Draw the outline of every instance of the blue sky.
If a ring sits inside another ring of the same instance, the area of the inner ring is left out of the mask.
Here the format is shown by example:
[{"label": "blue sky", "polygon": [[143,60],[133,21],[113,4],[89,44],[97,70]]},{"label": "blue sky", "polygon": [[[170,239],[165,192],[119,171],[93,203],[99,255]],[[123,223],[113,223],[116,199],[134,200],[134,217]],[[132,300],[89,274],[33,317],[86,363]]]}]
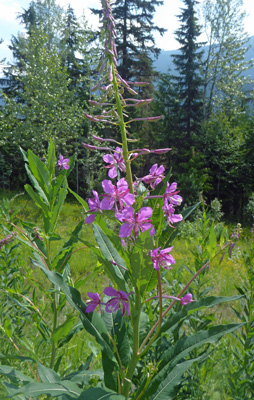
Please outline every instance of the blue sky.
[{"label": "blue sky", "polygon": [[[22,28],[16,19],[18,13],[29,7],[30,0],[0,0],[0,38],[4,38],[4,43],[0,45],[0,61],[3,57],[7,57],[7,61],[12,61],[11,52],[7,49],[11,36],[17,34]],[[154,22],[159,26],[168,29],[167,33],[162,38],[159,34],[155,36],[157,46],[165,50],[173,50],[177,48],[178,44],[174,37],[173,32],[178,28],[179,24],[176,15],[178,15],[182,4],[182,0],[164,0],[164,6],[159,6],[155,15]],[[89,24],[95,27],[98,25],[97,17],[91,14],[89,7],[100,8],[100,0],[57,0],[58,3],[65,7],[69,3],[71,4],[77,16],[81,16],[83,12],[84,12]],[[245,29],[250,35],[254,35],[254,0],[243,0],[245,9],[249,15],[246,19]]]}]

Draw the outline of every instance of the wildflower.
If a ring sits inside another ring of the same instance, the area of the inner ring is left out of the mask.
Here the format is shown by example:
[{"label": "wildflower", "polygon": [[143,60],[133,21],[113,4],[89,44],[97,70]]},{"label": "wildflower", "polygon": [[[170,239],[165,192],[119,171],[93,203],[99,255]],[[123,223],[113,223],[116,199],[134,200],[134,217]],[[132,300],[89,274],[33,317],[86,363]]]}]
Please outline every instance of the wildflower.
[{"label": "wildflower", "polygon": [[130,314],[129,305],[129,298],[130,294],[127,294],[123,291],[118,291],[112,287],[108,287],[104,289],[104,294],[108,296],[112,296],[112,297],[106,304],[105,311],[111,313],[112,313],[116,311],[122,306],[123,310],[122,315],[124,315],[126,311],[127,316],[131,315]]},{"label": "wildflower", "polygon": [[[96,212],[99,211],[101,212],[101,208],[99,198],[97,191],[93,190],[92,192],[94,196],[94,199],[88,199],[88,202],[90,211]],[[85,223],[88,224],[94,222],[95,216],[96,216],[95,214],[91,214],[86,218]]]},{"label": "wildflower", "polygon": [[150,184],[151,188],[154,189],[156,185],[157,185],[166,177],[162,174],[165,170],[165,168],[161,165],[159,168],[157,164],[154,164],[149,171],[151,173],[139,179],[139,180],[143,181],[148,184]]},{"label": "wildflower", "polygon": [[169,200],[171,204],[176,205],[180,205],[182,201],[183,200],[181,196],[180,196],[176,194],[180,191],[175,190],[177,189],[177,184],[178,183],[174,182],[170,185],[168,181],[167,184],[167,186],[165,192],[163,196],[164,200],[165,201]]},{"label": "wildflower", "polygon": [[153,265],[156,270],[159,270],[161,266],[166,269],[171,269],[170,265],[175,264],[175,260],[172,255],[169,254],[169,252],[174,248],[172,247],[171,247],[164,249],[160,251],[161,247],[154,249],[150,252],[150,254],[152,258]]},{"label": "wildflower", "polygon": [[181,304],[184,306],[191,302],[195,301],[193,300],[192,299],[192,295],[193,294],[189,293],[187,294],[183,297],[180,299]]},{"label": "wildflower", "polygon": [[108,175],[111,179],[115,178],[117,176],[117,172],[116,167],[121,171],[125,172],[125,166],[124,159],[122,153],[123,152],[121,148],[117,147],[116,148],[113,155],[113,157],[111,154],[107,154],[103,156],[103,160],[110,165],[105,166],[107,167],[105,168],[109,168]]},{"label": "wildflower", "polygon": [[170,226],[174,223],[180,222],[183,218],[181,214],[175,214],[175,210],[172,204],[168,204],[167,202],[164,202],[164,206],[162,208],[164,213],[165,214],[163,215],[167,217],[167,221]]},{"label": "wildflower", "polygon": [[135,196],[129,192],[128,184],[126,180],[123,178],[118,181],[116,186],[112,184],[113,183],[109,180],[103,180],[102,182],[102,186],[106,194],[102,201],[101,202],[101,208],[104,210],[109,210],[113,208],[114,204],[116,205],[118,201],[120,205],[120,209],[122,210],[124,205],[128,206],[133,204],[135,200]]},{"label": "wildflower", "polygon": [[0,240],[0,250],[1,248],[2,247],[13,241],[17,235],[17,232],[12,232],[12,233],[8,235],[4,238]]},{"label": "wildflower", "polygon": [[100,295],[98,293],[88,292],[88,296],[93,300],[88,300],[87,306],[85,312],[88,313],[93,312],[98,305],[99,307],[101,312],[101,304],[102,304],[100,299]]},{"label": "wildflower", "polygon": [[144,207],[140,209],[136,214],[132,206],[128,206],[121,212],[117,212],[115,215],[118,220],[125,223],[120,227],[119,237],[124,238],[130,236],[133,229],[134,231],[135,239],[139,235],[140,231],[143,232],[151,228],[150,235],[152,236],[156,233],[150,219],[152,215],[152,208],[148,207]]},{"label": "wildflower", "polygon": [[58,161],[58,165],[60,169],[63,169],[68,170],[70,168],[69,165],[69,159],[64,159],[64,158],[61,154]]}]

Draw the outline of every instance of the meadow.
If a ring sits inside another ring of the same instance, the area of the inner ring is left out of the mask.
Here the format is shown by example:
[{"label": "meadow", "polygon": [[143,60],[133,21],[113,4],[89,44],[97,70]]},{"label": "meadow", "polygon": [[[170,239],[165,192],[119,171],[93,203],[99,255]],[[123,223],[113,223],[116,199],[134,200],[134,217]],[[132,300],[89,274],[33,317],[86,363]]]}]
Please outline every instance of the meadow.
[{"label": "meadow", "polygon": [[[252,395],[252,382],[248,381],[253,371],[252,362],[254,329],[253,324],[253,262],[254,258],[253,229],[250,225],[243,228],[223,223],[220,203],[216,199],[209,208],[201,205],[190,219],[178,225],[172,253],[177,263],[163,275],[163,291],[174,295],[207,260],[213,259],[209,266],[192,284],[191,290],[194,300],[206,296],[244,296],[239,300],[217,306],[210,311],[196,312],[194,320],[183,328],[188,331],[195,332],[212,324],[221,323],[245,322],[245,326],[237,333],[227,335],[216,344],[206,345],[206,356],[187,372],[179,393],[173,399],[211,400],[250,399]],[[29,358],[37,360],[46,366],[50,364],[50,352],[51,342],[46,334],[50,329],[52,287],[45,279],[43,272],[36,268],[31,261],[32,254],[30,248],[15,240],[0,249],[1,287],[1,315],[0,319],[1,363],[16,367],[22,365],[22,371],[31,375],[32,369],[29,363]],[[67,341],[61,333],[58,349],[58,372],[64,374],[79,368],[81,364],[88,362],[91,371],[97,371],[102,364],[98,345],[92,336],[80,328],[78,314],[63,300],[63,307],[58,316],[63,325],[69,320],[75,327],[75,331]],[[70,273],[68,279],[71,285],[79,290],[84,301],[88,301],[87,292],[91,291],[100,292],[110,282],[96,256],[85,244],[87,240],[94,242],[91,225],[83,225],[69,261]],[[2,193],[0,202],[1,218],[1,232],[0,240],[6,236],[6,229],[11,232],[10,222],[22,230],[25,224],[33,223],[38,229],[38,233],[42,228],[42,219],[39,211],[25,193]],[[59,236],[52,247],[52,253],[56,254],[61,245],[71,236],[75,226],[85,218],[82,206],[69,196],[62,209],[59,219],[57,232]],[[240,232],[239,240],[235,240],[231,253],[213,258],[215,248],[236,234]],[[99,379],[95,373],[85,383],[91,385]],[[5,390],[1,385],[0,396],[3,400],[6,394]],[[66,326],[65,333],[70,334],[70,327]],[[175,335],[181,335],[181,328]]]}]

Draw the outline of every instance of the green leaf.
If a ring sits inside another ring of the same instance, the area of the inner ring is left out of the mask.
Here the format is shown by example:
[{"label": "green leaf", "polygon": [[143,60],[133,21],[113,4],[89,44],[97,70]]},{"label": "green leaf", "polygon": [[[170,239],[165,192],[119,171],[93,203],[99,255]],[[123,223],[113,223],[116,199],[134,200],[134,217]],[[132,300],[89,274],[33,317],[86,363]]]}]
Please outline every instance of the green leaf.
[{"label": "green leaf", "polygon": [[153,242],[149,232],[147,231],[140,234],[136,240],[132,253],[130,255],[130,265],[132,266],[131,279],[132,283],[137,289],[142,296],[146,292],[153,290],[157,283],[157,274],[152,264],[152,259],[150,253],[153,247]]},{"label": "green leaf", "polygon": [[37,206],[37,207],[41,208],[45,217],[49,218],[50,214],[49,215],[49,210],[48,206],[44,203],[40,196],[35,192],[34,191],[30,185],[26,184],[24,187],[28,194]]},{"label": "green leaf", "polygon": [[92,376],[96,376],[98,377],[100,381],[102,381],[104,375],[102,370],[89,370],[81,369],[81,370],[71,373],[63,378],[66,380],[69,380],[78,384],[79,385],[88,385],[90,380]]},{"label": "green leaf", "polygon": [[238,300],[243,296],[234,296],[230,297],[218,296],[211,296],[203,298],[201,300],[195,301],[186,305],[177,313],[170,316],[162,325],[160,333],[165,332],[169,330],[169,329],[173,329],[180,323],[185,319],[195,312],[202,309],[206,307],[209,308],[219,304],[221,304],[225,302],[229,302],[237,300]]},{"label": "green leaf", "polygon": [[70,318],[69,318],[61,325],[56,328],[53,332],[51,337],[53,342],[56,343],[66,336],[69,333],[73,326],[76,319],[76,317],[74,316]]},{"label": "green leaf", "polygon": [[86,390],[83,392],[82,393],[78,399],[79,400],[126,400],[126,398],[125,397],[121,395],[106,389],[90,387],[90,388]]},{"label": "green leaf", "polygon": [[29,167],[33,175],[46,195],[49,195],[50,181],[49,173],[46,166],[44,164],[31,150],[28,150],[28,155]]},{"label": "green leaf", "polygon": [[66,264],[71,253],[73,249],[74,244],[78,242],[78,235],[82,228],[83,227],[84,221],[82,221],[84,220],[80,221],[72,232],[70,238],[64,244],[62,248],[55,257],[52,262],[52,268],[58,271],[58,272],[62,270]]},{"label": "green leaf", "polygon": [[60,378],[58,374],[53,370],[49,368],[47,368],[43,365],[39,363],[38,364],[38,373],[40,380],[44,383],[48,383],[46,382],[53,383],[58,383],[60,382]]},{"label": "green leaf", "polygon": [[29,168],[27,164],[25,164],[25,168],[28,176],[30,180],[33,185],[33,186],[37,191],[40,197],[44,200],[45,204],[49,206],[49,200],[47,196],[44,192],[42,188],[40,186],[38,182],[33,175]]},{"label": "green leaf", "polygon": [[4,365],[0,365],[0,374],[4,375],[4,376],[8,377],[11,382],[16,383],[19,381],[26,383],[34,381],[28,376],[17,370],[12,367]]},{"label": "green leaf", "polygon": [[24,161],[28,163],[28,158],[26,150],[25,152],[19,145],[19,148],[22,154],[23,158]]},{"label": "green leaf", "polygon": [[4,383],[5,386],[10,389],[11,387],[10,397],[17,396],[15,395],[22,394],[32,397],[32,398],[37,397],[41,395],[46,395],[50,396],[55,397],[63,395],[66,395],[68,399],[78,399],[81,393],[81,389],[74,383],[70,381],[62,381],[58,383],[44,383],[36,382],[30,383],[21,388],[15,389],[11,386],[5,382]]},{"label": "green leaf", "polygon": [[12,334],[12,330],[11,319],[9,318],[7,318],[4,320],[3,327],[4,332],[8,338],[11,338]]},{"label": "green leaf", "polygon": [[207,244],[206,248],[209,254],[209,257],[212,258],[215,256],[217,243],[215,231],[214,226],[214,222],[212,222],[212,224],[210,228],[208,244]]},{"label": "green leaf", "polygon": [[48,169],[51,179],[53,179],[55,172],[56,157],[55,156],[55,146],[53,140],[50,138],[48,149],[48,154],[47,159]]},{"label": "green leaf", "polygon": [[[112,243],[99,226],[93,223],[93,229],[95,238],[98,245],[102,253],[106,260],[105,263],[103,258],[101,258],[101,262],[104,264],[106,271],[109,275],[111,279],[115,282],[120,289],[126,292],[128,292],[127,278],[127,274],[125,270],[127,269],[126,263],[123,259],[119,254]],[[117,264],[115,265],[112,264],[112,261]],[[119,267],[122,266],[123,268]]]},{"label": "green leaf", "polygon": [[111,314],[113,317],[113,321],[111,333],[114,339],[115,339],[117,350],[118,348],[118,353],[121,360],[123,366],[126,367],[129,365],[131,355],[130,350],[130,344],[128,334],[127,332],[128,328],[128,323],[123,320],[122,311],[119,310],[115,313]]},{"label": "green leaf", "polygon": [[162,369],[169,361],[171,366],[174,366],[188,355],[194,349],[208,343],[215,343],[224,335],[232,332],[244,325],[245,324],[227,324],[225,325],[220,325],[212,327],[208,330],[200,331],[195,334],[191,336],[184,337],[178,340],[176,344],[163,353],[163,358],[161,361],[159,368]]},{"label": "green leaf", "polygon": [[170,371],[170,366],[168,366],[169,371],[159,372],[151,382],[148,386],[144,394],[141,398],[144,400],[172,400],[175,396],[175,390],[181,381],[182,377],[185,372],[197,359],[191,359],[193,360],[188,360],[178,364]]},{"label": "green leaf", "polygon": [[89,209],[87,202],[80,196],[76,193],[73,191],[68,187],[69,192],[78,200],[80,204],[84,207],[85,211],[88,211]]},{"label": "green leaf", "polygon": [[181,382],[182,370],[186,370],[196,359],[187,360],[180,364],[177,364],[190,354],[189,353],[196,348],[208,343],[215,343],[225,334],[230,333],[244,325],[245,324],[230,324],[226,325],[221,325],[213,327],[206,331],[201,331],[191,336],[181,338],[176,344],[163,353],[162,359],[160,360],[158,365],[159,371],[151,381],[149,384],[145,393],[144,400],[167,400],[172,398],[167,396],[169,396],[173,394],[175,386]]},{"label": "green leaf", "polygon": [[63,185],[63,187],[59,190],[57,198],[57,200],[53,209],[50,221],[52,231],[54,232],[58,217],[65,200],[67,193],[67,182],[65,178]]},{"label": "green leaf", "polygon": [[82,322],[85,328],[90,334],[94,336],[96,340],[107,353],[110,358],[115,361],[115,357],[113,352],[110,347],[108,333],[105,324],[97,312],[95,312],[88,314],[85,313],[86,305],[81,298],[80,292],[76,289],[68,285],[64,279],[63,276],[56,272],[48,270],[37,256],[37,260],[33,260],[34,265],[38,266],[45,274],[52,283],[57,286],[62,290],[71,306],[73,307],[80,313]]},{"label": "green leaf", "polygon": [[58,345],[58,348],[62,347],[62,346],[70,341],[74,335],[84,329],[84,327],[81,321],[79,321],[65,336]]}]

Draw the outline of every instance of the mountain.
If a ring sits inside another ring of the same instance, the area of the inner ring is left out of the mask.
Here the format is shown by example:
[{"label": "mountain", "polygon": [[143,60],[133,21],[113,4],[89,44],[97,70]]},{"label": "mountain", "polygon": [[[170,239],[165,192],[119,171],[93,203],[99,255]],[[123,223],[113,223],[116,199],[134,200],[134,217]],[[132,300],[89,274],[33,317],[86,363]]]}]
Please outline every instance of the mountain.
[{"label": "mountain", "polygon": [[[175,67],[174,67],[172,55],[175,54],[179,54],[179,50],[173,50],[169,51],[161,50],[161,52],[158,58],[159,59],[154,60],[154,66],[157,71],[163,73],[169,72],[174,73],[175,71],[174,72]],[[246,61],[250,61],[254,59],[254,36],[251,36],[249,42],[250,48],[247,50],[246,55]],[[248,70],[243,72],[243,75],[247,77],[248,76],[252,79],[254,79],[254,65]],[[206,54],[208,49],[208,46],[203,46],[204,54]]]}]

